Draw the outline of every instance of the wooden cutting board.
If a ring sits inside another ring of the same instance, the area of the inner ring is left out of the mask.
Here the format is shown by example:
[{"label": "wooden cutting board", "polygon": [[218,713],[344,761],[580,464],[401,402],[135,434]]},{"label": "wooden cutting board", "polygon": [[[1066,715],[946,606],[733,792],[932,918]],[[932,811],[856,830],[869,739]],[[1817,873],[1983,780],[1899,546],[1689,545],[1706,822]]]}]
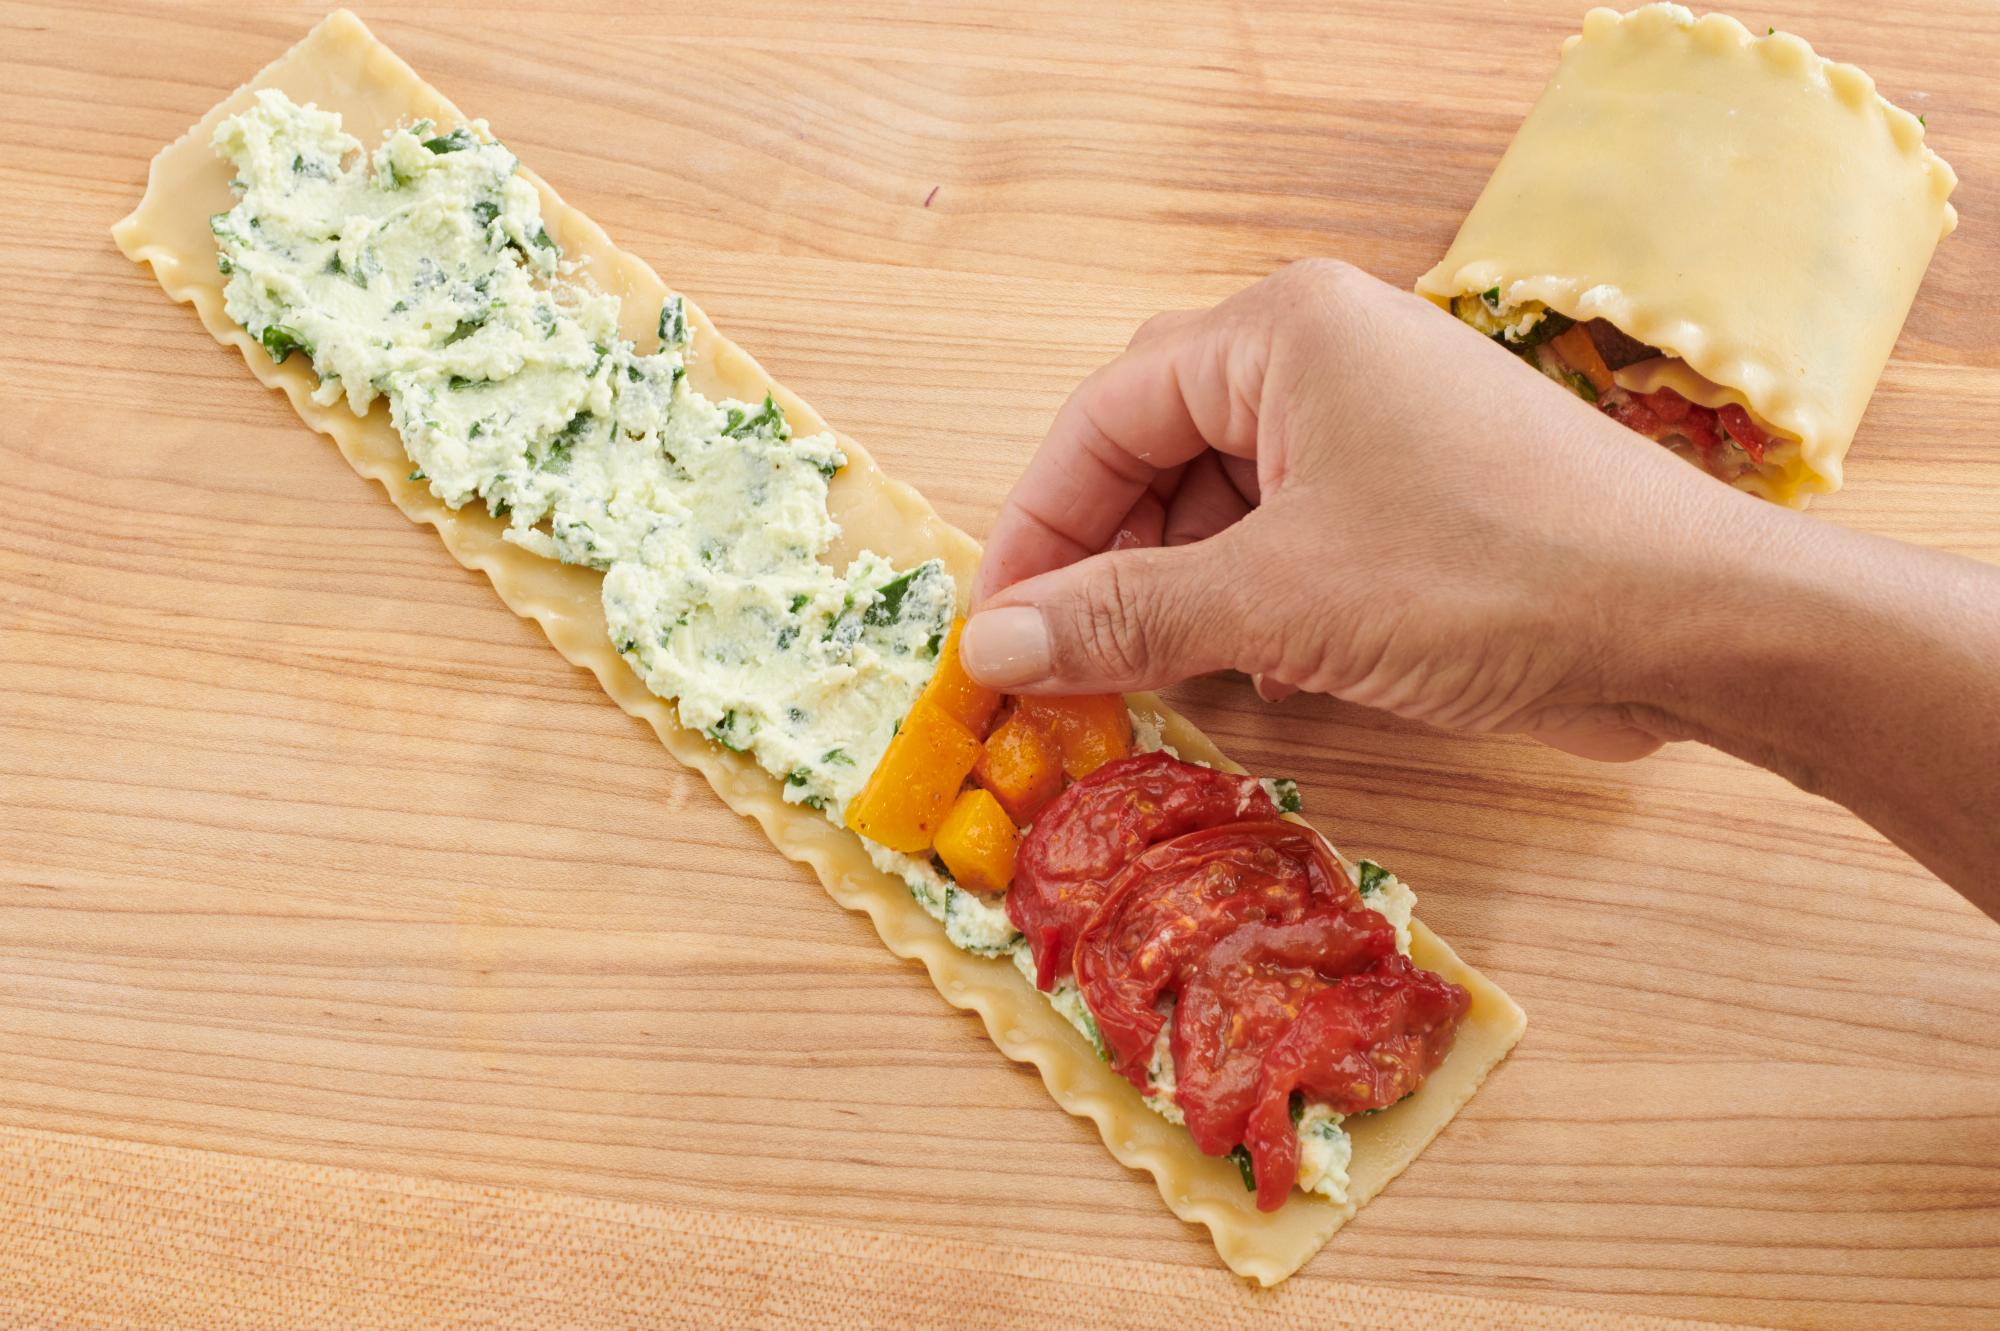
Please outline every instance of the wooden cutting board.
[{"label": "wooden cutting board", "polygon": [[[808,1325],[1658,1325],[1663,1316],[1802,1328],[2000,1324],[2000,931],[1846,814],[1716,753],[1684,746],[1630,768],[1595,767],[1510,738],[1447,736],[1313,698],[1268,707],[1228,679],[1184,686],[1175,700],[1253,770],[1299,777],[1323,828],[1416,884],[1426,919],[1530,1009],[1528,1039],[1423,1159],[1285,1288],[1252,1292],[985,1038],[555,654],[113,250],[106,229],[137,200],[149,156],[318,19],[316,7],[102,3],[0,6],[0,831],[0,1327]],[[1208,303],[1291,258],[1336,253],[1406,284],[1440,253],[1581,16],[1580,2],[829,4],[384,4],[359,9],[389,43],[956,522],[979,534],[1067,390],[1157,309]],[[2000,559],[2000,100],[2000,13],[1984,2],[1805,5],[1737,11],[1866,65],[1961,173],[1962,228],[1941,248],[1825,520]]]}]

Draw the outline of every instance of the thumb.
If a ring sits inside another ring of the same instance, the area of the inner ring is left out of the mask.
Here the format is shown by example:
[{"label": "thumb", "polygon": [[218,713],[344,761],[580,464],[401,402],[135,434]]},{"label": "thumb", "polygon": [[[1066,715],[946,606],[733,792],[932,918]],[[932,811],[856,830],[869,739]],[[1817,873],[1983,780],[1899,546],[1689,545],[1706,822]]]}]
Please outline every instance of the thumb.
[{"label": "thumb", "polygon": [[961,664],[976,681],[989,687],[1023,693],[1076,694],[1149,689],[1215,670],[1242,666],[1256,658],[1255,629],[1245,612],[1246,585],[1240,574],[1239,543],[1228,532],[1189,545],[1109,551],[1020,583],[989,598],[969,621],[960,639]]}]

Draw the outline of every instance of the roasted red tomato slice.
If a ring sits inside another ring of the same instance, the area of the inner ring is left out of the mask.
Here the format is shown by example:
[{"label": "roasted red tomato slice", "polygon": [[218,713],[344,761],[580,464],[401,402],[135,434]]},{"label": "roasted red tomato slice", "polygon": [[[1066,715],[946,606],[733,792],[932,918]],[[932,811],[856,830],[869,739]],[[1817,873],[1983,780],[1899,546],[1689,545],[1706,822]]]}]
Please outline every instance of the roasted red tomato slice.
[{"label": "roasted red tomato slice", "polygon": [[1296,919],[1314,906],[1339,911],[1362,909],[1358,894],[1315,831],[1283,821],[1238,822],[1194,832],[1155,845],[1125,868],[1077,938],[1074,959],[1077,981],[1115,1066],[1142,1086],[1157,1036],[1165,1021],[1157,1007],[1162,994],[1177,990],[1215,942],[1246,924]]},{"label": "roasted red tomato slice", "polygon": [[1008,917],[1024,933],[1037,963],[1037,984],[1046,991],[1070,971],[1076,938],[1109,891],[1113,879],[1152,844],[1203,828],[1245,819],[1276,819],[1280,813],[1256,779],[1209,769],[1155,751],[1108,763],[1073,785],[1041,811],[1020,846],[1013,883],[1006,897]]},{"label": "roasted red tomato slice", "polygon": [[1751,419],[1746,409],[1739,405],[1731,403],[1717,409],[1717,419],[1753,462],[1761,464],[1771,437]]},{"label": "roasted red tomato slice", "polygon": [[1295,1089],[1345,1115],[1386,1107],[1414,1091],[1445,1058],[1471,1002],[1467,991],[1395,954],[1385,957],[1367,972],[1346,976],[1308,996],[1300,1005],[1297,1017],[1264,1055],[1252,1111],[1243,1139],[1254,1163],[1259,1209],[1274,1210],[1284,1203],[1297,1177],[1298,1141],[1288,1110]]},{"label": "roasted red tomato slice", "polygon": [[1196,1145],[1210,1155],[1227,1153],[1242,1141],[1256,1098],[1265,1053],[1291,1028],[1309,998],[1333,984],[1338,976],[1368,967],[1394,954],[1395,930],[1389,922],[1372,909],[1316,909],[1290,922],[1246,924],[1214,945],[1182,987],[1173,1014],[1172,1053],[1176,1069],[1177,1099]]}]

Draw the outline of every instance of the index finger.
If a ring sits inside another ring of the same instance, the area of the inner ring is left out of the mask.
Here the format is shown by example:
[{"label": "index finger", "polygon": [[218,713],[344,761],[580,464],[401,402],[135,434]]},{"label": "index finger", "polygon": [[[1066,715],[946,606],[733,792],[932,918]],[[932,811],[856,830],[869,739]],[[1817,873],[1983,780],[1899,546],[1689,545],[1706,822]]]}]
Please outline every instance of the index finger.
[{"label": "index finger", "polygon": [[1140,495],[1161,473],[1183,465],[1212,446],[1254,450],[1254,427],[1247,440],[1238,438],[1226,367],[1210,320],[1185,322],[1144,340],[1087,378],[1058,411],[1049,433],[1000,509],[974,586],[974,605],[1012,584],[1105,550]]}]

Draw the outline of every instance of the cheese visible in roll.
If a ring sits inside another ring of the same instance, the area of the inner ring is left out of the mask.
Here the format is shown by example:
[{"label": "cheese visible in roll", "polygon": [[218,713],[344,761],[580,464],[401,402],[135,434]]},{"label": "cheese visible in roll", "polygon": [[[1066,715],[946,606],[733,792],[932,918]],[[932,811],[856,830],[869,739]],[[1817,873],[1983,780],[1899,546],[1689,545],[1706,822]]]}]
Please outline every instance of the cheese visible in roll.
[{"label": "cheese visible in roll", "polygon": [[1920,120],[1885,101],[1861,69],[1824,60],[1792,34],[1753,35],[1728,15],[1695,16],[1678,4],[1651,4],[1628,14],[1591,10],[1444,257],[1416,288],[1614,416],[1737,486],[1789,506],[1840,488],[1843,459],[1938,241],[1955,226],[1953,170],[1925,145]]}]

